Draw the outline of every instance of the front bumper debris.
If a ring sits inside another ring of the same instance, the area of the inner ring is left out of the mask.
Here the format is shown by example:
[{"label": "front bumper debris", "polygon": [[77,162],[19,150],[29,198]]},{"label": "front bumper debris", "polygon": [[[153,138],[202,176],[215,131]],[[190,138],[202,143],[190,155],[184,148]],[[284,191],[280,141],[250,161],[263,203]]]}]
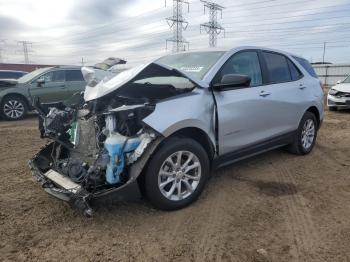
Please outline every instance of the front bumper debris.
[{"label": "front bumper debris", "polygon": [[145,153],[131,166],[130,173],[130,179],[122,186],[94,192],[89,192],[78,184],[73,181],[69,178],[50,168],[50,165],[47,160],[43,156],[47,155],[52,149],[52,143],[45,146],[28,162],[31,172],[34,177],[41,185],[45,192],[53,196],[70,204],[71,207],[76,208],[85,216],[90,217],[94,214],[92,205],[95,201],[102,200],[104,201],[109,199],[115,201],[131,200],[135,201],[141,199],[141,194],[137,180],[138,176],[140,175],[145,164],[150,156],[162,139],[158,139],[150,146],[145,149]]},{"label": "front bumper debris", "polygon": [[328,94],[327,99],[327,105],[333,107],[331,106],[345,108],[350,108],[350,94],[346,96],[336,96]]},{"label": "front bumper debris", "polygon": [[62,178],[63,176],[57,172],[51,169],[45,173],[40,171],[36,164],[37,154],[33,159],[28,162],[29,166],[31,170],[32,174],[41,185],[44,190],[49,194],[57,198],[67,202],[73,207],[77,208],[84,216],[90,217],[93,215],[93,211],[90,205],[90,200],[92,199],[92,195],[88,192],[80,187],[69,188],[74,182],[73,181],[69,181],[70,179],[66,177]]}]

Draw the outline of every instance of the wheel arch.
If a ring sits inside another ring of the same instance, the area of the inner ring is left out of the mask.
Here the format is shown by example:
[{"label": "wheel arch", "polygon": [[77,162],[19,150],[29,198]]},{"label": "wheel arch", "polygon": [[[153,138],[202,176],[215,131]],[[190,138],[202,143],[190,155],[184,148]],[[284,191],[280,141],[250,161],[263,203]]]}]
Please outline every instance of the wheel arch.
[{"label": "wheel arch", "polygon": [[210,138],[205,131],[197,127],[185,127],[174,132],[166,138],[177,137],[181,137],[190,138],[194,140],[200,144],[204,148],[208,155],[209,160],[212,161],[214,157],[215,153],[215,147],[212,142]]},{"label": "wheel arch", "polygon": [[317,107],[316,106],[312,106],[310,107],[305,111],[308,112],[313,113],[315,115],[317,122],[317,126],[319,129],[321,120],[320,117],[320,113]]},{"label": "wheel arch", "polygon": [[25,95],[18,93],[8,93],[2,97],[0,103],[2,105],[4,100],[9,97],[17,97],[21,98],[25,102],[28,109],[29,111],[31,107],[31,106],[29,102],[27,97]]}]

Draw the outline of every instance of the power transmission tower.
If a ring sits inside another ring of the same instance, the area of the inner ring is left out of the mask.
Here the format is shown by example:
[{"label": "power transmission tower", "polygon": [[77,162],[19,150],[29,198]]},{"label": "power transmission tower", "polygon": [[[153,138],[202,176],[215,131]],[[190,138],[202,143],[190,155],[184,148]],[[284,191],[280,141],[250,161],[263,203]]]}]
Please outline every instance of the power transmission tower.
[{"label": "power transmission tower", "polygon": [[[173,38],[169,39],[166,39],[166,49],[167,47],[167,43],[169,42],[173,42],[173,52],[185,51],[186,49],[186,44],[188,50],[189,46],[189,42],[184,39],[182,33],[183,30],[186,30],[188,23],[183,17],[182,14],[182,6],[183,4],[187,4],[188,8],[188,13],[189,11],[189,5],[188,1],[184,0],[173,0],[173,16],[171,17],[166,18],[166,20],[170,28],[173,28]],[[166,0],[165,0],[165,4],[166,4]]]},{"label": "power transmission tower", "polygon": [[29,64],[30,60],[29,59],[29,53],[32,52],[29,48],[32,46],[32,43],[27,41],[18,41],[18,44],[21,44],[23,47],[24,60],[25,64]]},{"label": "power transmission tower", "polygon": [[209,22],[201,24],[200,27],[200,34],[202,30],[203,27],[205,30],[207,34],[208,32],[209,36],[209,46],[212,47],[216,47],[217,43],[217,35],[219,35],[223,30],[225,34],[225,30],[217,21],[217,14],[219,10],[221,13],[221,19],[222,17],[222,11],[224,7],[213,2],[205,1],[206,0],[201,0],[201,1],[204,5],[204,15],[206,9],[209,9]]}]

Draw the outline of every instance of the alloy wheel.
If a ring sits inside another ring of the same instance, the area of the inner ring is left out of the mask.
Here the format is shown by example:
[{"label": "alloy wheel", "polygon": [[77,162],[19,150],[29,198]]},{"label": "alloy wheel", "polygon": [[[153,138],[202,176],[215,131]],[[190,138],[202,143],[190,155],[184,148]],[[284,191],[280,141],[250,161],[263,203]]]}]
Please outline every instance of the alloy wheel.
[{"label": "alloy wheel", "polygon": [[12,119],[17,119],[21,117],[24,113],[25,108],[22,102],[17,100],[10,100],[6,102],[3,107],[3,111],[6,116]]},{"label": "alloy wheel", "polygon": [[200,181],[201,177],[201,165],[199,160],[197,156],[191,152],[187,151],[177,151],[171,155],[165,160],[161,166],[158,176],[158,186],[162,194],[168,199],[173,201],[177,201],[182,200],[190,196],[194,192],[198,185]]},{"label": "alloy wheel", "polygon": [[315,125],[313,120],[311,119],[307,119],[304,124],[303,127],[301,136],[301,140],[303,148],[307,150],[311,147],[314,141],[315,135]]}]

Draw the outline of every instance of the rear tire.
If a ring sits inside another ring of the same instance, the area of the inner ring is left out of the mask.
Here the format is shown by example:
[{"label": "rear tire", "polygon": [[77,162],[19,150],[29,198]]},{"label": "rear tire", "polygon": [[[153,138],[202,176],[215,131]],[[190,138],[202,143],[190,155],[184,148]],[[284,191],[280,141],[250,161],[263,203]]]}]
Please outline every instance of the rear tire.
[{"label": "rear tire", "polygon": [[330,107],[332,106],[328,107],[329,111],[336,111],[339,109],[336,107],[332,107],[334,106]]},{"label": "rear tire", "polygon": [[317,120],[314,114],[308,111],[307,111],[302,118],[299,124],[298,130],[297,131],[295,135],[294,142],[289,146],[288,150],[292,153],[299,155],[303,155],[307,154],[311,152],[315,144],[317,136],[318,127]]},{"label": "rear tire", "polygon": [[145,193],[151,204],[160,209],[167,210],[174,210],[182,208],[190,204],[196,200],[202,191],[209,176],[209,160],[206,152],[200,144],[194,140],[189,138],[179,138],[175,137],[164,141],[156,152],[152,157],[146,169],[145,176]]},{"label": "rear tire", "polygon": [[6,120],[13,121],[23,119],[26,115],[28,111],[28,109],[27,102],[22,98],[18,96],[8,96],[3,99],[3,100],[1,104],[1,108],[0,112],[2,117]]}]

